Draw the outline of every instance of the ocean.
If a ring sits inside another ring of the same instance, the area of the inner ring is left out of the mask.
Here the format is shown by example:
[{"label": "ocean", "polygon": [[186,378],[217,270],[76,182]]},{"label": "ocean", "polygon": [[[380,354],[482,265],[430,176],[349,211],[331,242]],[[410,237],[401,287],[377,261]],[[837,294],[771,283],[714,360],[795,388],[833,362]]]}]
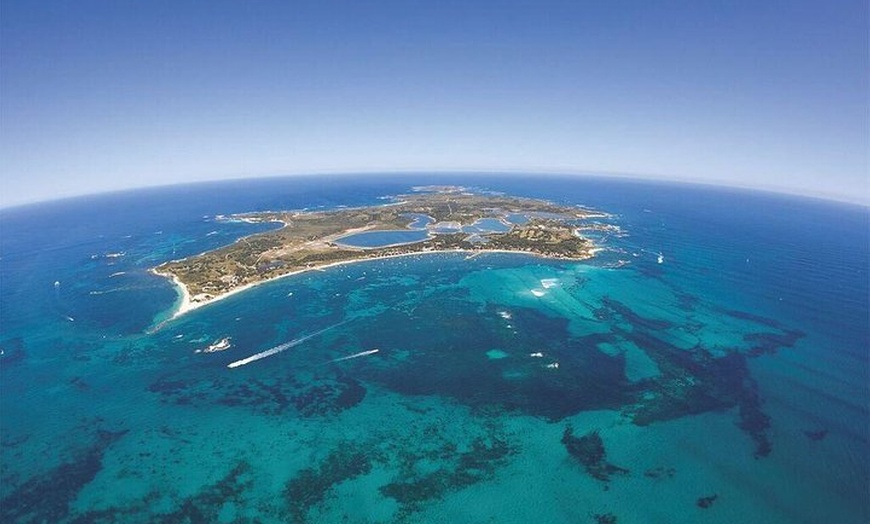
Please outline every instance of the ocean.
[{"label": "ocean", "polygon": [[[870,304],[870,212],[867,207],[746,190],[589,177],[416,174],[279,178],[190,185],[99,195],[0,210],[0,519],[4,522],[172,522],[733,523],[861,523],[870,521]],[[169,281],[148,271],[159,263],[207,251],[277,225],[233,221],[233,212],[382,205],[385,197],[428,184],[452,184],[591,207],[611,214],[602,221],[620,228],[590,235],[602,249],[592,261],[576,262],[509,254],[432,254],[354,263],[277,279],[168,321],[180,297]],[[228,369],[227,365],[272,350],[267,356]],[[208,351],[226,338],[228,350]]]}]

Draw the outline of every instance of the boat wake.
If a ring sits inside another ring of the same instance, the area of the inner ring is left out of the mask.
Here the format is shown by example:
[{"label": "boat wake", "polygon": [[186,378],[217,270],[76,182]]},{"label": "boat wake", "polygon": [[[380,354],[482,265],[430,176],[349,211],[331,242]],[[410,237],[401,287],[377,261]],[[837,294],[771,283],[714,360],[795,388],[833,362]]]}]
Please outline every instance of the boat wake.
[{"label": "boat wake", "polygon": [[334,363],[353,359],[370,355],[374,354],[379,352],[379,349],[374,349],[370,350],[364,351],[343,357],[337,358],[329,361],[326,363]]},{"label": "boat wake", "polygon": [[237,368],[282,352],[298,345],[342,325],[346,324],[350,320],[346,320],[299,338],[298,338],[245,358],[231,363],[226,366],[229,368]]}]

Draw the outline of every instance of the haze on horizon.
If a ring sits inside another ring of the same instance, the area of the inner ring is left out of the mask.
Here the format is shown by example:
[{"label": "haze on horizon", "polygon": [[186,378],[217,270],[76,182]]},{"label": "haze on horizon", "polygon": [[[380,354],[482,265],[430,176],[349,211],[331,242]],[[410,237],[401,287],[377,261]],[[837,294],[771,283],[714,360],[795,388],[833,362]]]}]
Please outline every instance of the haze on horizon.
[{"label": "haze on horizon", "polygon": [[868,9],[866,1],[710,2],[445,1],[441,2],[136,2],[76,2],[7,0],[0,5],[0,206],[120,189],[252,176],[375,171],[514,171],[572,173],[629,173],[645,177],[761,188],[868,204]]}]

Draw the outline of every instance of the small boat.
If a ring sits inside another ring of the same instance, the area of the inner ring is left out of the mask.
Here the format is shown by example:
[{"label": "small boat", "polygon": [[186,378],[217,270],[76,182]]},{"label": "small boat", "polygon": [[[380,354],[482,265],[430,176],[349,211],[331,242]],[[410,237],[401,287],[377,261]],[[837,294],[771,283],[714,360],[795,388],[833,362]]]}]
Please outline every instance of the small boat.
[{"label": "small boat", "polygon": [[226,337],[213,343],[206,348],[200,351],[204,353],[211,353],[216,352],[223,351],[231,347],[230,337]]}]

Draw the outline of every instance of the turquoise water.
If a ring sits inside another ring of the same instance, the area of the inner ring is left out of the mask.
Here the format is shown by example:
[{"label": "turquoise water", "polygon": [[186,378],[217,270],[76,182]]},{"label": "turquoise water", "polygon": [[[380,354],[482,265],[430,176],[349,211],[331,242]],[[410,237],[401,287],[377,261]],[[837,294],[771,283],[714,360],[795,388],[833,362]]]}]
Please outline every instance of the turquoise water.
[{"label": "turquoise water", "polygon": [[[0,510],[3,522],[608,522],[866,522],[870,516],[868,497],[868,210],[864,208],[775,195],[611,180],[421,176],[411,179],[282,179],[205,185],[103,196],[0,211],[0,316],[2,323],[0,370]],[[623,233],[599,235],[602,252],[586,264],[513,255],[435,254],[357,263],[273,281],[175,319],[151,332],[178,299],[170,284],[146,271],[158,263],[228,244],[240,236],[276,226],[223,222],[214,215],[263,209],[370,205],[415,186],[459,181],[486,189],[589,206],[610,212]],[[277,347],[285,350],[231,369],[226,365]],[[223,352],[201,351],[226,337],[231,346]]]}]

